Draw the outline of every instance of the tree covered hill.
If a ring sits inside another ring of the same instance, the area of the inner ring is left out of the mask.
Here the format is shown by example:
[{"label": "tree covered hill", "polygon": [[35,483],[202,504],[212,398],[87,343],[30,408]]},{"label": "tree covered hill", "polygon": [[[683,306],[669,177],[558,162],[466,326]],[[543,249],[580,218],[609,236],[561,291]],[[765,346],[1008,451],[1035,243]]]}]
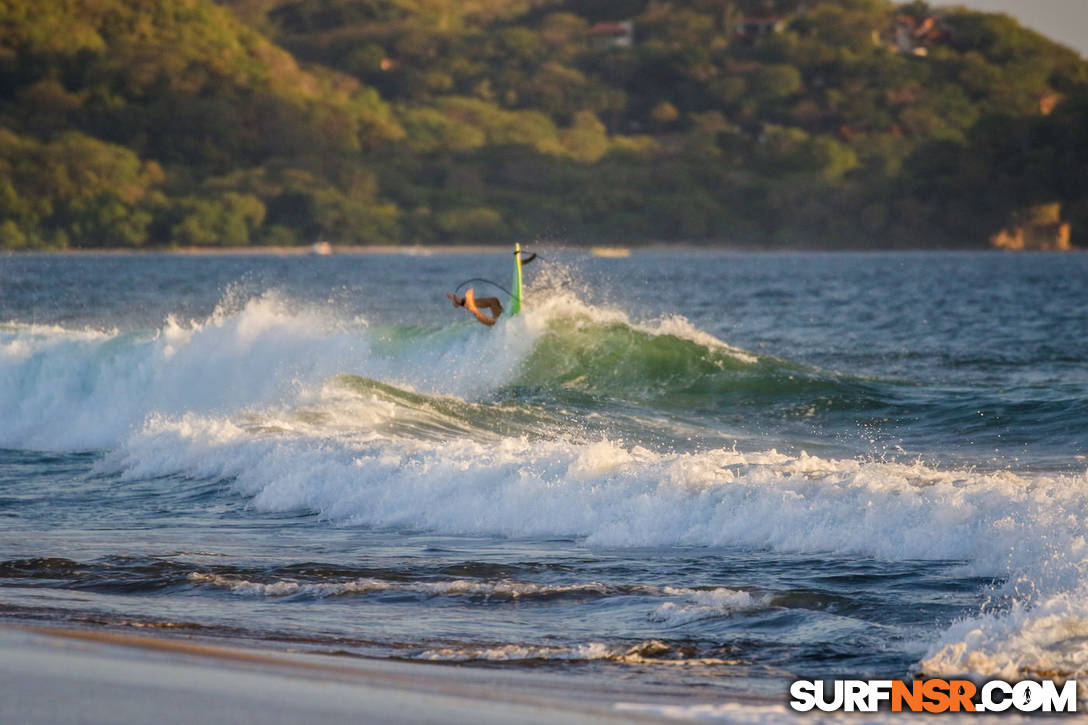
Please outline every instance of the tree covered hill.
[{"label": "tree covered hill", "polygon": [[0,248],[99,246],[453,242],[556,238],[571,242],[664,240],[719,241],[799,247],[985,246],[992,235],[1042,208],[1084,238],[1088,233],[1088,62],[1004,16],[876,0],[462,0],[11,0],[0,0]]}]

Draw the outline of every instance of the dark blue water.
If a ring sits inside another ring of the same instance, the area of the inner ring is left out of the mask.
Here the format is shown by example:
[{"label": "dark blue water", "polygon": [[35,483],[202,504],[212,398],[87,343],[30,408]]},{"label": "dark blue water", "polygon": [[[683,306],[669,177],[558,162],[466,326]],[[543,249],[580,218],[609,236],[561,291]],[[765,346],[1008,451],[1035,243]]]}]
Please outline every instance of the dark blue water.
[{"label": "dark blue water", "polygon": [[443,293],[470,276],[509,282],[509,254],[333,257],[0,256],[0,615],[10,620],[146,629],[358,655],[600,672],[641,682],[780,693],[797,676],[901,677],[913,672],[1015,676],[1088,670],[1085,533],[1088,516],[1088,258],[1082,255],[637,253],[624,261],[542,249],[544,261],[527,268],[526,313],[485,329],[448,304]]}]

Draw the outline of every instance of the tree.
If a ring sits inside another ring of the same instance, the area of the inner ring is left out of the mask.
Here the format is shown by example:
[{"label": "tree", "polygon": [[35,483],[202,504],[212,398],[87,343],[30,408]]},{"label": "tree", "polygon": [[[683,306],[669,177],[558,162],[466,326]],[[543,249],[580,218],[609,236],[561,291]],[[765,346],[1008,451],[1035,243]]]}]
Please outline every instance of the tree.
[{"label": "tree", "polygon": [[170,235],[173,243],[181,245],[208,246],[228,246],[249,244],[252,233],[263,223],[266,211],[264,204],[252,195],[229,192],[216,199],[187,198],[180,203],[185,215],[173,228]]}]

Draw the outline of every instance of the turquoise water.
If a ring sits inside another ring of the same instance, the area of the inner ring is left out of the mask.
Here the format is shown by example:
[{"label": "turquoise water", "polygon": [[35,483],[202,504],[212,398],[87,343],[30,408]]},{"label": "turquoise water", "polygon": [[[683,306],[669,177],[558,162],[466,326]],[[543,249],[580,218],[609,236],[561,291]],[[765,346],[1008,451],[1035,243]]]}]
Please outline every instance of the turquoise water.
[{"label": "turquoise water", "polygon": [[509,284],[509,255],[367,255],[334,257],[0,256],[0,617],[10,620],[173,632],[345,654],[592,672],[647,683],[779,693],[800,676],[904,677],[914,673],[1019,676],[1088,672],[1088,478],[1088,257],[1081,255],[640,253],[619,261],[541,248],[544,260],[527,268],[526,312],[485,329],[448,304],[443,293],[471,276]]}]

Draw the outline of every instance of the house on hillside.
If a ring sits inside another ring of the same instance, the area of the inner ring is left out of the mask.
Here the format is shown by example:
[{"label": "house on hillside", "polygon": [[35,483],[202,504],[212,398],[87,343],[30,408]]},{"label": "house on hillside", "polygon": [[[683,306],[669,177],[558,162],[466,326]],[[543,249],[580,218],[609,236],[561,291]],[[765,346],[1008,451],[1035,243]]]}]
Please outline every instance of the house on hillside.
[{"label": "house on hillside", "polygon": [[634,43],[634,25],[632,20],[611,22],[600,22],[592,26],[588,31],[588,35],[591,46],[597,49],[626,48],[632,47]]}]

